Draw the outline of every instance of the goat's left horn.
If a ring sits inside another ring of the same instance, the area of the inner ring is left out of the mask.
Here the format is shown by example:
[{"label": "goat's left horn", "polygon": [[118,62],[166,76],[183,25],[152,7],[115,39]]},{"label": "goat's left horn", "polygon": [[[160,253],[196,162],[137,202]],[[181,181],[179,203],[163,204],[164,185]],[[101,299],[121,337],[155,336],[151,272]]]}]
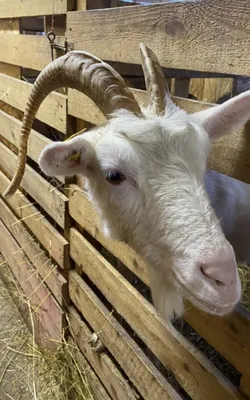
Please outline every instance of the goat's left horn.
[{"label": "goat's left horn", "polygon": [[166,106],[172,101],[170,95],[167,81],[165,77],[161,66],[154,52],[150,48],[146,47],[144,43],[140,43],[140,49],[142,62],[142,66],[145,78],[146,88],[149,94],[149,105],[156,115],[158,115],[165,111]]},{"label": "goat's left horn", "polygon": [[6,198],[13,196],[21,182],[24,174],[27,154],[27,148],[29,135],[37,112],[41,104],[48,94],[61,87],[68,87],[80,91],[92,99],[107,118],[113,112],[119,109],[126,109],[138,115],[142,114],[139,106],[133,95],[127,86],[124,80],[112,67],[90,53],[79,51],[72,51],[50,63],[41,72],[32,88],[27,104],[23,119],[21,131],[18,158],[17,167],[13,178],[9,186],[3,195]]}]

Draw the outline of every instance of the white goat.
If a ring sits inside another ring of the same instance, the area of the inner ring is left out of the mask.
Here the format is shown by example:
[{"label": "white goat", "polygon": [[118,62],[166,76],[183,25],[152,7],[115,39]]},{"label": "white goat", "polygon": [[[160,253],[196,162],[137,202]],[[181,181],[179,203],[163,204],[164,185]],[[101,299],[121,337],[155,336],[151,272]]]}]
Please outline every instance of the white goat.
[{"label": "white goat", "polygon": [[[183,310],[183,297],[189,299],[193,304],[207,312],[222,315],[230,313],[241,298],[241,287],[234,252],[228,240],[234,245],[236,253],[245,261],[250,259],[248,242],[241,227],[239,208],[242,208],[249,232],[250,220],[246,211],[250,198],[248,186],[231,186],[228,178],[210,171],[205,177],[206,187],[218,217],[221,221],[228,239],[227,241],[207,195],[204,183],[207,157],[211,148],[211,141],[244,125],[250,117],[250,90],[218,106],[190,115],[173,104],[163,72],[154,53],[141,44],[142,63],[149,97],[148,109],[141,109],[122,78],[110,66],[88,53],[73,51],[49,64],[41,73],[34,86],[24,116],[19,153],[17,172],[4,195],[9,198],[14,193],[22,179],[25,167],[28,136],[37,111],[44,98],[53,90],[62,86],[72,87],[85,93],[97,104],[108,120],[106,123],[68,141],[47,145],[40,155],[39,166],[49,176],[71,176],[79,173],[85,177],[89,196],[102,218],[106,235],[127,243],[137,251],[149,264],[153,301],[160,314],[166,319],[171,318],[173,314],[181,315]],[[228,203],[233,214],[238,207],[237,217],[227,216]],[[236,190],[240,192],[238,200]]]}]

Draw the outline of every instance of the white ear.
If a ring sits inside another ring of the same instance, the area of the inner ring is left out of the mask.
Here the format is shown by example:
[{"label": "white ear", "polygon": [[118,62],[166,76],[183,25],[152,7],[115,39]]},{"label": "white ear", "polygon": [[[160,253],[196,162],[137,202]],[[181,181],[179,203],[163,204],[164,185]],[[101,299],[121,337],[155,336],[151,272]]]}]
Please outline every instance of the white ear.
[{"label": "white ear", "polygon": [[249,90],[227,101],[220,105],[215,106],[203,111],[192,114],[192,117],[198,122],[202,124],[208,133],[211,139],[216,139],[223,135],[231,133],[239,128],[243,128],[246,123],[250,118],[250,90]]},{"label": "white ear", "polygon": [[96,160],[94,148],[85,140],[81,137],[77,137],[68,141],[62,142],[55,142],[48,145],[44,148],[39,158],[38,163],[42,171],[48,176],[72,176],[81,173],[87,175],[91,169]]}]

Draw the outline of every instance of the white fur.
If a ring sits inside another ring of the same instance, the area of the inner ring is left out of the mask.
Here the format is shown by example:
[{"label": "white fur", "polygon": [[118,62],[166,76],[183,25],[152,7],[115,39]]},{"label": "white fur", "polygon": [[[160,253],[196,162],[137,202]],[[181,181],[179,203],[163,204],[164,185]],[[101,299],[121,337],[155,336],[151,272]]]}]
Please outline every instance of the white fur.
[{"label": "white fur", "polygon": [[[248,241],[250,230],[250,216],[248,210],[250,202],[250,187],[211,171],[206,172],[206,163],[212,140],[227,132],[244,125],[250,115],[250,91],[221,105],[207,111],[190,115],[174,106],[168,107],[166,115],[158,116],[151,115],[150,110],[146,111],[143,119],[123,110],[115,114],[111,120],[105,124],[64,143],[54,143],[45,147],[40,157],[39,163],[41,168],[46,174],[54,176],[81,174],[86,177],[86,185],[90,199],[102,217],[105,234],[127,243],[143,256],[150,266],[151,276],[151,288],[155,306],[166,320],[174,315],[181,315],[183,311],[182,297],[186,297],[194,304],[205,311],[219,315],[229,314],[241,298],[241,287],[233,251],[222,231],[221,226],[236,251],[236,255],[244,261],[250,261],[250,247]],[[114,185],[106,180],[106,173],[111,170],[118,170],[127,178],[119,184]],[[81,156],[77,162],[68,161],[69,156],[80,151]],[[208,276],[200,267],[204,265],[208,267]],[[207,191],[212,203],[212,209]]]}]

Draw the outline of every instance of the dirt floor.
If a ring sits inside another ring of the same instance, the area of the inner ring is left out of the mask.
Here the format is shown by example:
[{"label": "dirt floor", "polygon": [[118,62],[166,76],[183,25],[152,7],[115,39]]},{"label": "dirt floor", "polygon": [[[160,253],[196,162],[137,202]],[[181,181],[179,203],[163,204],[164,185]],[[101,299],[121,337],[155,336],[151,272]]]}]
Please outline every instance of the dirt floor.
[{"label": "dirt floor", "polygon": [[32,335],[22,319],[21,316],[3,282],[0,280],[0,400],[7,400],[11,399],[16,400],[44,400],[57,399],[61,398],[58,386],[51,377],[48,370],[46,370],[46,363],[38,350],[34,347]]}]

